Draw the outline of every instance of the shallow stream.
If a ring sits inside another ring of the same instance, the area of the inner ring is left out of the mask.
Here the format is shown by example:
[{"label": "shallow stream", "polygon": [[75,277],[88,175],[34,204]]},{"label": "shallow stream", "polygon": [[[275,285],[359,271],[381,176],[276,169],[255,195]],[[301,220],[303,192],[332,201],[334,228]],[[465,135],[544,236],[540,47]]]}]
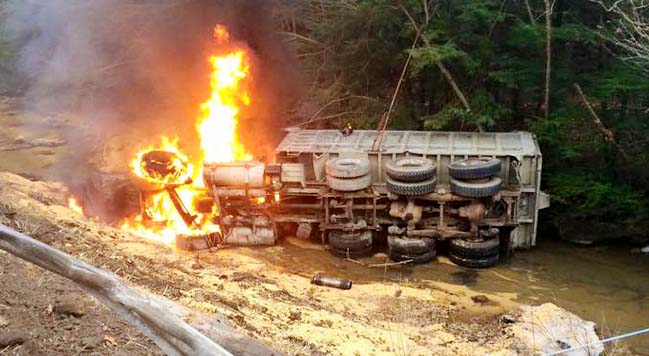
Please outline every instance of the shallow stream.
[{"label": "shallow stream", "polygon": [[[408,280],[414,282],[436,281],[467,286],[477,292],[516,293],[518,302],[529,304],[552,302],[588,320],[595,321],[603,332],[608,335],[649,327],[649,255],[633,254],[628,247],[615,246],[583,247],[559,241],[541,241],[535,248],[525,251],[518,251],[510,261],[486,270],[472,270],[455,266],[444,257],[440,257],[437,261],[426,265],[384,268],[372,268],[335,258],[324,251],[295,244],[295,240],[290,239],[282,244],[286,251],[272,260],[273,264],[293,273],[309,276],[318,273],[350,279],[356,284],[389,279],[399,281]],[[636,354],[649,355],[649,334],[629,339],[625,342]],[[384,258],[376,257],[363,262],[370,263],[380,263]]]}]

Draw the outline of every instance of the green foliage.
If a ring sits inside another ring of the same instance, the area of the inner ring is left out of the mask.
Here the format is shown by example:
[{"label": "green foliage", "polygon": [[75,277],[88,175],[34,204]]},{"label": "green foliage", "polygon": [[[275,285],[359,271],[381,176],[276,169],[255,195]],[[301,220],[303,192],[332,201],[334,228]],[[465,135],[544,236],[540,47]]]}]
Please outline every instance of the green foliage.
[{"label": "green foliage", "polygon": [[548,184],[552,191],[554,201],[563,205],[569,206],[574,210],[573,217],[580,218],[604,219],[613,222],[619,219],[625,220],[629,217],[638,214],[644,207],[643,196],[623,182],[616,182],[601,176],[586,175],[580,172],[572,173],[556,173],[548,177]]},{"label": "green foliage", "polygon": [[[331,112],[362,111],[355,119],[346,117],[329,122],[318,122],[323,126],[337,126],[350,120],[359,127],[375,128],[382,114],[386,112],[408,56],[411,60],[391,115],[390,127],[429,130],[474,130],[479,126],[489,130],[530,130],[538,136],[544,155],[544,187],[554,196],[549,222],[558,225],[595,220],[622,235],[639,235],[636,222],[648,217],[649,195],[649,139],[649,83],[643,71],[622,61],[599,33],[601,20],[610,16],[594,3],[557,1],[552,19],[553,28],[550,112],[546,120],[542,105],[544,89],[546,32],[543,17],[531,22],[524,2],[481,0],[433,1],[427,13],[419,0],[331,0],[326,2],[305,2],[300,28],[304,35],[315,41],[306,41],[299,47],[307,67],[318,79],[312,94],[321,103],[346,95],[363,96],[371,100],[347,100],[328,108]],[[574,87],[574,83],[579,83],[604,125],[615,132],[617,144],[606,141]],[[471,111],[466,110],[439,69],[437,61],[443,63],[470,103]],[[543,2],[531,1],[535,15],[543,13]],[[418,27],[422,27],[422,38],[411,48]],[[624,160],[622,150],[633,159]]]},{"label": "green foliage", "polygon": [[412,60],[409,73],[413,77],[418,77],[420,74],[423,68],[430,66],[434,67],[437,61],[459,61],[466,66],[469,72],[476,69],[478,64],[465,52],[460,49],[452,43],[446,43],[448,44],[439,45],[434,47],[430,46],[422,46],[408,51],[412,56]]}]

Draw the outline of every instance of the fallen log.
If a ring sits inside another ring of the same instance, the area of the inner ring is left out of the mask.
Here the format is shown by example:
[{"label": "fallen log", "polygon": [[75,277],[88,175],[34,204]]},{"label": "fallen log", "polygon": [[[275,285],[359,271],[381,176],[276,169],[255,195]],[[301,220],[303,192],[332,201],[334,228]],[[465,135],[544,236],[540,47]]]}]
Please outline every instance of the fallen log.
[{"label": "fallen log", "polygon": [[[168,355],[211,355],[220,356],[233,355],[229,351],[185,322],[174,313],[173,303],[166,299],[150,293],[137,291],[126,284],[116,275],[80,261],[65,253],[8,227],[0,223],[0,248],[18,257],[71,280],[106,305],[123,319],[131,324],[151,339]],[[252,354],[274,354],[271,350],[261,353],[257,350]],[[240,339],[236,335],[231,339],[241,343]]]}]

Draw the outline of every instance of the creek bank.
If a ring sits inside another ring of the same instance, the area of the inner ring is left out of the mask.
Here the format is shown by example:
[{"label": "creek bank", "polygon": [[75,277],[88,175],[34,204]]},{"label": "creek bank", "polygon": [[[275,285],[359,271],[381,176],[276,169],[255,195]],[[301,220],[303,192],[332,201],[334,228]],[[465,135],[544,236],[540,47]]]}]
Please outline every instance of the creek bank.
[{"label": "creek bank", "polygon": [[[331,263],[339,277],[363,267],[331,256],[318,248],[294,249],[284,244],[262,248],[222,248],[198,254],[176,251],[171,247],[151,243],[82,216],[64,206],[67,200],[67,191],[61,184],[32,181],[10,173],[0,173],[0,222],[26,233],[89,263],[117,274],[135,285],[179,302],[189,308],[211,315],[223,316],[230,325],[288,355],[391,355],[395,354],[422,355],[529,355],[522,338],[516,336],[514,325],[502,315],[515,314],[520,307],[515,294],[474,292],[471,288],[429,280],[409,279],[406,269],[397,271],[403,278],[359,281],[348,291],[312,286],[309,277],[323,270],[319,262]],[[58,310],[72,321],[76,320],[74,313],[86,319],[87,309],[68,305],[63,298],[53,305],[53,310]],[[314,263],[298,267],[301,271],[293,271],[284,267],[286,262],[296,259],[295,253],[308,255]],[[89,338],[83,347],[106,347],[112,342],[106,341],[100,346]],[[42,292],[39,287],[28,291],[36,300]]]}]

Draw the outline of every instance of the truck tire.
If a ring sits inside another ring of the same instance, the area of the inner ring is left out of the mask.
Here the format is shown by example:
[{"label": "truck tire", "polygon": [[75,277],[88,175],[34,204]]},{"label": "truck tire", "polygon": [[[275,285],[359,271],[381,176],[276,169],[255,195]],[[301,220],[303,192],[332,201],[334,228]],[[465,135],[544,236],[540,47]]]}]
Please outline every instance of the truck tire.
[{"label": "truck tire", "polygon": [[372,235],[371,231],[354,232],[332,231],[329,234],[329,244],[331,248],[344,251],[348,249],[356,251],[357,250],[363,250],[367,248],[372,246]]},{"label": "truck tire", "polygon": [[372,255],[372,246],[369,246],[360,250],[342,249],[334,248],[330,248],[330,253],[337,257],[344,258],[350,258],[354,259],[356,258],[367,257]]},{"label": "truck tire", "polygon": [[386,187],[389,192],[399,195],[408,196],[416,196],[427,195],[435,190],[436,181],[436,177],[431,178],[420,182],[404,182],[398,181],[388,176],[386,179]]},{"label": "truck tire", "polygon": [[499,238],[495,237],[484,241],[471,241],[459,239],[454,239],[450,241],[449,248],[449,254],[453,254],[454,256],[472,259],[484,259],[499,254]]},{"label": "truck tire", "polygon": [[484,158],[471,158],[455,161],[448,164],[449,172],[450,176],[457,179],[479,179],[491,177],[499,173],[501,169],[501,161],[496,158],[482,157]]},{"label": "truck tire", "polygon": [[424,253],[429,251],[435,249],[435,240],[432,238],[404,238],[393,235],[389,235],[388,238],[388,245],[391,251],[395,253],[403,254],[408,255],[416,255]]},{"label": "truck tire", "polygon": [[418,182],[429,179],[435,176],[436,172],[436,165],[431,160],[420,157],[406,157],[386,162],[385,169],[387,175],[395,180],[405,182]]},{"label": "truck tire", "polygon": [[480,268],[486,268],[491,267],[497,264],[499,260],[499,255],[493,255],[478,259],[456,256],[453,254],[449,253],[449,259],[455,264],[464,267],[479,269]]},{"label": "truck tire", "polygon": [[433,261],[436,257],[436,251],[433,249],[420,254],[406,254],[400,253],[393,251],[388,246],[388,257],[392,260],[396,262],[411,261],[410,263],[417,264],[424,264]]},{"label": "truck tire", "polygon": [[355,178],[364,176],[369,174],[370,170],[370,164],[368,159],[364,158],[335,158],[327,161],[326,164],[325,169],[327,176],[338,178]]},{"label": "truck tire", "polygon": [[452,192],[458,195],[466,197],[477,198],[492,196],[496,194],[501,190],[502,180],[498,177],[492,177],[486,182],[467,182],[452,178],[450,181],[450,187]]},{"label": "truck tire", "polygon": [[361,190],[366,188],[370,186],[371,182],[371,176],[368,174],[363,176],[354,178],[339,178],[327,175],[326,180],[329,187],[334,190],[348,192]]}]

